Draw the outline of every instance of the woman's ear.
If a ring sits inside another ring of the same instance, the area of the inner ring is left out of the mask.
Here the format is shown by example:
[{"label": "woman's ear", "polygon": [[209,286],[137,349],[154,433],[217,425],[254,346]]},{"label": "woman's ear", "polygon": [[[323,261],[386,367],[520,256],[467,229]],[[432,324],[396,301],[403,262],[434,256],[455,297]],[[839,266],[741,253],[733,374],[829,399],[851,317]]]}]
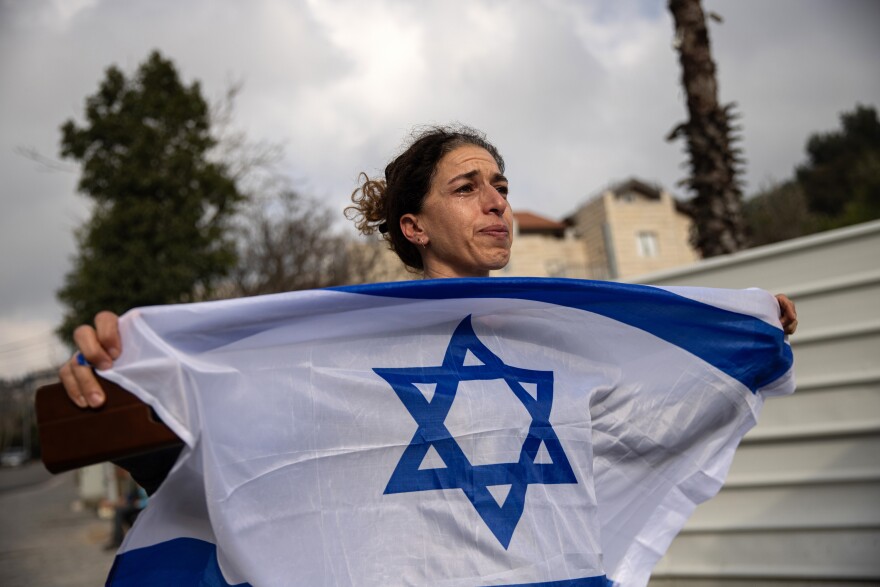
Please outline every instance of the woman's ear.
[{"label": "woman's ear", "polygon": [[404,215],[400,218],[400,227],[403,234],[410,242],[417,246],[425,246],[428,242],[428,237],[417,215],[409,213]]}]

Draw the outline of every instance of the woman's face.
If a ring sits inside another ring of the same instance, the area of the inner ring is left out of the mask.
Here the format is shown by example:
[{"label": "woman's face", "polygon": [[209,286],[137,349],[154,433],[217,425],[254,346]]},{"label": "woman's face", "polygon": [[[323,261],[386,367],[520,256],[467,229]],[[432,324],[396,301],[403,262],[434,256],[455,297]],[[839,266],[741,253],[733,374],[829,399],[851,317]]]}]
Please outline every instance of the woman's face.
[{"label": "woman's face", "polygon": [[428,194],[419,213],[404,215],[401,219],[401,227],[405,236],[418,247],[422,255],[426,277],[462,277],[487,276],[490,270],[503,268],[509,260],[512,238],[512,211],[507,201],[508,183],[490,153],[481,147],[467,145],[458,148],[445,155],[439,162]]}]

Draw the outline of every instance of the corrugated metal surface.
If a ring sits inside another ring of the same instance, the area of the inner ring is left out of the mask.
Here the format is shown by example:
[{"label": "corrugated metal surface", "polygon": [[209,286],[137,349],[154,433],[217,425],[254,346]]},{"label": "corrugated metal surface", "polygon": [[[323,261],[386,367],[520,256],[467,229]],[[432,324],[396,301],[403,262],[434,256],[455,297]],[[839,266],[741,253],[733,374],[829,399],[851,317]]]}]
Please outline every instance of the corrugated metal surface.
[{"label": "corrugated metal surface", "polygon": [[740,288],[753,286],[788,294],[797,304],[800,326],[792,340],[798,389],[794,396],[766,401],[759,425],[747,436],[737,454],[725,486],[716,498],[701,506],[655,570],[652,587],[767,585],[880,585],[880,222],[874,222],[760,248],[635,280],[640,283]]}]

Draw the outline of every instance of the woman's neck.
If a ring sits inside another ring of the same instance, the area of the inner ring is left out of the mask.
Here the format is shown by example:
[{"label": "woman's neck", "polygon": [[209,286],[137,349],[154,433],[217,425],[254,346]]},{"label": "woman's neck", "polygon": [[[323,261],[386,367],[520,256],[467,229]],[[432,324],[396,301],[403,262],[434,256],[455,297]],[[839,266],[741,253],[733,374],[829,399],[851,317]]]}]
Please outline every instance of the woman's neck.
[{"label": "woman's neck", "polygon": [[489,269],[473,270],[467,270],[460,268],[455,268],[443,266],[439,266],[435,264],[427,264],[423,271],[423,277],[426,279],[453,278],[476,277],[489,277]]}]

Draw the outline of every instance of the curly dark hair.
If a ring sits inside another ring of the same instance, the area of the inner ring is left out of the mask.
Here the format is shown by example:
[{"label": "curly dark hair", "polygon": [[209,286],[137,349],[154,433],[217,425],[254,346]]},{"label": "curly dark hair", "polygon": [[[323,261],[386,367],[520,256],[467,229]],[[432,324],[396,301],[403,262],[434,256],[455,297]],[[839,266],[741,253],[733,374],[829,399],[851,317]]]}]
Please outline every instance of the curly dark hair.
[{"label": "curly dark hair", "polygon": [[416,214],[420,212],[439,163],[445,155],[462,146],[473,145],[485,149],[494,159],[503,174],[505,166],[503,158],[495,147],[486,138],[484,133],[463,125],[419,127],[413,131],[412,139],[408,147],[385,167],[384,178],[372,179],[364,172],[359,175],[359,186],[353,192],[351,197],[353,204],[345,209],[345,216],[354,221],[361,234],[370,235],[379,231],[388,244],[406,266],[419,271],[424,269],[419,249],[405,237],[400,227],[400,218],[406,214]]}]

